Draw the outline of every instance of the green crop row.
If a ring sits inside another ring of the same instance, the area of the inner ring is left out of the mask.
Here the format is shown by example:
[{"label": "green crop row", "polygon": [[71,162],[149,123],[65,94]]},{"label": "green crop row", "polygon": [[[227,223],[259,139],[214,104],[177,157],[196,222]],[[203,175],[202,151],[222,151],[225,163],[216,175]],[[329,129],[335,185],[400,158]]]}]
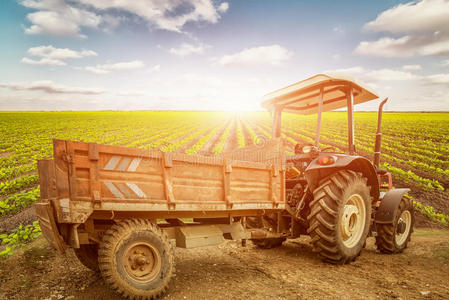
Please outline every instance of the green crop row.
[{"label": "green crop row", "polygon": [[0,257],[10,256],[15,248],[23,246],[41,235],[41,229],[38,221],[34,221],[33,224],[28,225],[24,226],[22,224],[17,228],[13,230],[8,234],[0,234],[1,245],[6,245],[6,249],[0,252]]},{"label": "green crop row", "polygon": [[14,194],[1,201],[0,202],[0,216],[4,216],[8,215],[13,214],[30,205],[34,203],[40,199],[40,191],[39,187],[38,187],[28,191],[22,191],[16,194]]},{"label": "green crop row", "polygon": [[35,185],[39,182],[39,176],[37,175],[28,175],[30,176],[25,176],[14,179],[10,181],[0,183],[0,196],[8,195],[17,192]]}]

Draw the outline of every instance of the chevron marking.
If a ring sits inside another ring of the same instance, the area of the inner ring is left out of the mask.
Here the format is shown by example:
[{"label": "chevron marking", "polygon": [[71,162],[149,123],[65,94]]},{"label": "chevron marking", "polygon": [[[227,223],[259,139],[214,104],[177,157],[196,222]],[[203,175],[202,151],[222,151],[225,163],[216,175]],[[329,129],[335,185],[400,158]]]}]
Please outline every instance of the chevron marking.
[{"label": "chevron marking", "polygon": [[124,157],[121,162],[117,169],[119,171],[125,171],[125,170],[129,163],[131,159],[132,158],[126,157]]},{"label": "chevron marking", "polygon": [[127,170],[127,171],[134,172],[135,172],[139,165],[141,161],[141,158],[139,157],[135,158],[131,161],[131,162]]},{"label": "chevron marking", "polygon": [[145,198],[147,197],[145,193],[134,183],[126,183],[126,184],[137,196],[141,198]]},{"label": "chevron marking", "polygon": [[110,160],[108,162],[104,168],[106,170],[114,170],[115,168],[119,162],[121,158],[121,156],[112,156]]},{"label": "chevron marking", "polygon": [[117,189],[113,183],[109,182],[104,182],[106,186],[109,190],[116,198],[120,198],[123,199],[125,198],[123,194]]}]

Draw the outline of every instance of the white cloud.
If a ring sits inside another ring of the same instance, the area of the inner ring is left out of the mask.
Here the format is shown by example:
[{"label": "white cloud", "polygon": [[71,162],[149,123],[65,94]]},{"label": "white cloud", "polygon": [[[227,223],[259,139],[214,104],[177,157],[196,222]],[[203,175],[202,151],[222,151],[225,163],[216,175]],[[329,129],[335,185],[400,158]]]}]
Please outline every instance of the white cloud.
[{"label": "white cloud", "polygon": [[133,60],[135,61],[123,62],[114,63],[99,65],[97,65],[97,68],[107,70],[127,70],[143,68],[145,65],[142,61],[138,60]]},{"label": "white cloud", "polygon": [[346,32],[345,31],[342,25],[338,25],[334,27],[333,27],[332,31],[338,34],[342,34]]},{"label": "white cloud", "polygon": [[180,32],[182,28],[186,23],[193,22],[205,22],[214,23],[218,22],[220,16],[218,12],[225,12],[227,5],[223,3],[217,8],[214,5],[212,0],[177,0],[159,1],[155,0],[141,1],[115,0],[116,1],[102,0],[77,0],[80,2],[101,11],[114,10],[124,11],[138,16],[157,28],[171,31]]},{"label": "white cloud", "polygon": [[403,71],[404,70],[411,71],[418,70],[422,70],[422,66],[420,65],[416,65],[416,64],[414,65],[406,65],[402,66]]},{"label": "white cloud", "polygon": [[86,36],[81,33],[81,27],[98,28],[102,21],[102,17],[94,13],[68,4],[62,0],[24,0],[19,3],[28,8],[38,10],[37,12],[29,13],[26,18],[31,22],[31,26],[25,29],[25,33],[30,34],[44,34],[60,36],[69,36],[81,38],[86,38]]},{"label": "white cloud", "polygon": [[436,74],[432,75],[426,76],[426,79],[429,83],[434,84],[439,84],[448,85],[449,83],[449,74]]},{"label": "white cloud", "polygon": [[[112,71],[126,70],[130,70],[139,69],[145,67],[145,65],[142,61],[138,60],[134,60],[134,61],[125,62],[111,63],[93,66],[81,67],[74,67],[74,69],[79,70],[84,70],[94,74],[97,74],[101,75],[110,73]],[[160,66],[156,66],[152,68],[157,72],[159,68],[160,70]]]},{"label": "white cloud", "polygon": [[141,97],[148,96],[148,94],[144,92],[138,91],[122,91],[117,93],[117,96],[126,97]]},{"label": "white cloud", "polygon": [[324,71],[327,73],[341,73],[353,75],[356,75],[366,81],[400,81],[413,80],[421,78],[421,76],[416,75],[412,73],[399,70],[391,69],[385,69],[387,68],[382,69],[372,70],[366,69],[361,66],[356,66],[354,67]]},{"label": "white cloud", "polygon": [[179,47],[170,49],[169,52],[175,55],[183,57],[193,54],[203,54],[205,50],[206,46],[202,44],[196,46],[191,44],[186,43],[182,43]]},{"label": "white cloud", "polygon": [[372,80],[379,81],[402,81],[418,79],[420,78],[420,76],[407,72],[397,70],[389,69],[380,69],[378,70],[373,70],[366,73],[365,75]]},{"label": "white cloud", "polygon": [[396,6],[381,13],[375,20],[368,23],[363,27],[366,29],[376,31],[385,31],[397,34],[411,32],[434,32],[446,28],[449,23],[448,17],[449,15],[449,1],[445,0],[423,0],[421,1],[414,1]]},{"label": "white cloud", "polygon": [[449,59],[445,60],[444,59],[441,63],[442,66],[449,66]]},{"label": "white cloud", "polygon": [[287,49],[279,45],[271,45],[269,46],[263,46],[251,48],[246,48],[240,52],[233,54],[229,55],[225,55],[219,59],[218,59],[217,63],[222,66],[239,65],[239,66],[244,65],[269,64],[268,65],[278,66],[289,59],[290,59],[293,53]]},{"label": "white cloud", "polygon": [[341,73],[356,74],[360,74],[366,72],[366,71],[363,67],[359,66],[355,66],[355,67],[344,68],[332,70],[327,70],[323,72],[326,73]]},{"label": "white cloud", "polygon": [[375,41],[362,41],[355,50],[355,54],[388,57],[432,56],[445,55],[449,55],[449,1],[445,0],[423,0],[418,2],[410,2],[396,6],[383,12],[374,20],[366,24],[364,28],[369,31],[382,32],[389,32],[395,34],[402,34],[399,38],[383,37]]},{"label": "white cloud", "polygon": [[97,56],[97,53],[91,50],[87,50],[77,51],[66,48],[56,48],[50,45],[48,46],[41,46],[29,48],[27,52],[32,56],[41,57],[41,60],[36,60],[25,57],[21,60],[23,63],[35,65],[46,65],[59,66],[66,65],[65,59],[73,59],[86,57],[91,56]]},{"label": "white cloud", "polygon": [[75,58],[79,58],[91,56],[97,56],[98,54],[91,50],[87,50],[77,51],[66,48],[56,48],[50,45],[48,46],[41,46],[37,47],[29,48],[27,52],[31,55],[53,59],[62,59],[60,60]]},{"label": "white cloud", "polygon": [[35,81],[31,83],[0,83],[0,87],[18,91],[40,91],[51,94],[81,94],[88,95],[101,94],[105,93],[105,89],[93,88],[88,88],[74,87],[55,83],[49,80],[43,81]]},{"label": "white cloud", "polygon": [[109,71],[90,66],[88,66],[84,68],[75,68],[77,69],[81,69],[81,70],[83,69],[91,73],[101,75],[110,73]]},{"label": "white cloud", "polygon": [[224,13],[228,11],[229,7],[229,3],[228,2],[224,2],[220,4],[217,10],[222,13]]},{"label": "white cloud", "polygon": [[161,66],[160,65],[156,65],[152,67],[153,68],[148,69],[148,72],[152,73],[155,72],[159,72],[161,70]]},{"label": "white cloud", "polygon": [[153,0],[139,1],[117,0],[34,0],[21,0],[20,4],[36,11],[28,14],[27,18],[31,25],[24,30],[28,34],[41,34],[61,36],[68,36],[82,38],[88,38],[82,32],[82,28],[104,29],[107,33],[127,19],[132,20],[128,14],[132,14],[138,16],[155,28],[178,32],[181,32],[184,25],[190,22],[200,22],[217,23],[220,18],[220,13],[225,13],[230,5],[225,1],[215,8],[213,0],[169,0],[165,1]]},{"label": "white cloud", "polygon": [[22,64],[23,63],[33,65],[40,65],[59,66],[63,66],[67,64],[63,61],[55,59],[44,58],[38,59],[40,60],[35,60],[25,57],[21,59]]}]

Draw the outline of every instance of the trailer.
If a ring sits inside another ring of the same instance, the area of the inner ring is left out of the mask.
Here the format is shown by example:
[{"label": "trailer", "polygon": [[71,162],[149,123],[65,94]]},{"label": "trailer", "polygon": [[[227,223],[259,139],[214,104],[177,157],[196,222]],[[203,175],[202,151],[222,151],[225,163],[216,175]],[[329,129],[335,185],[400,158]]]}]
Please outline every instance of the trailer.
[{"label": "trailer", "polygon": [[[192,248],[222,243],[225,239],[242,240],[243,245],[249,238],[257,247],[268,248],[280,246],[288,238],[310,235],[313,248],[327,261],[333,263],[349,263],[358,257],[368,236],[375,236],[378,249],[384,253],[398,253],[406,248],[413,228],[414,218],[412,204],[404,195],[409,189],[392,189],[391,174],[378,168],[381,139],[380,131],[383,101],[379,109],[379,115],[374,164],[364,157],[357,155],[354,143],[353,105],[378,98],[376,94],[365,86],[344,76],[320,74],[264,96],[263,106],[273,114],[273,133],[271,141],[218,155],[192,155],[61,140],[53,140],[54,158],[38,162],[41,192],[41,200],[35,207],[44,237],[61,253],[72,247],[81,263],[92,270],[100,272],[107,283],[118,293],[130,299],[156,299],[165,292],[174,273],[174,247]],[[317,115],[317,134],[314,145],[298,141],[294,155],[286,156],[281,134],[281,115],[283,111]],[[321,112],[348,107],[348,154],[331,149],[320,149]]]}]

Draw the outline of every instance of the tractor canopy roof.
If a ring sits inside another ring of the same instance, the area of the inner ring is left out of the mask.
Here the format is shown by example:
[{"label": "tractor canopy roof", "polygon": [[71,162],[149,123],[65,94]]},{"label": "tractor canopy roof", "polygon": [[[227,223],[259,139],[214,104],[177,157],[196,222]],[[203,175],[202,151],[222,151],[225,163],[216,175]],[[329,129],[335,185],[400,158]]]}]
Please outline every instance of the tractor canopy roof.
[{"label": "tractor canopy roof", "polygon": [[319,74],[304,80],[267,94],[263,98],[262,106],[270,111],[274,111],[276,109],[280,109],[285,112],[296,113],[306,115],[314,114],[318,112],[318,108],[321,92],[323,92],[323,107],[322,111],[331,111],[337,109],[342,108],[347,106],[347,99],[351,86],[355,104],[366,102],[378,98],[378,95],[367,86],[358,82],[349,76],[341,74],[328,73],[326,74]]}]

